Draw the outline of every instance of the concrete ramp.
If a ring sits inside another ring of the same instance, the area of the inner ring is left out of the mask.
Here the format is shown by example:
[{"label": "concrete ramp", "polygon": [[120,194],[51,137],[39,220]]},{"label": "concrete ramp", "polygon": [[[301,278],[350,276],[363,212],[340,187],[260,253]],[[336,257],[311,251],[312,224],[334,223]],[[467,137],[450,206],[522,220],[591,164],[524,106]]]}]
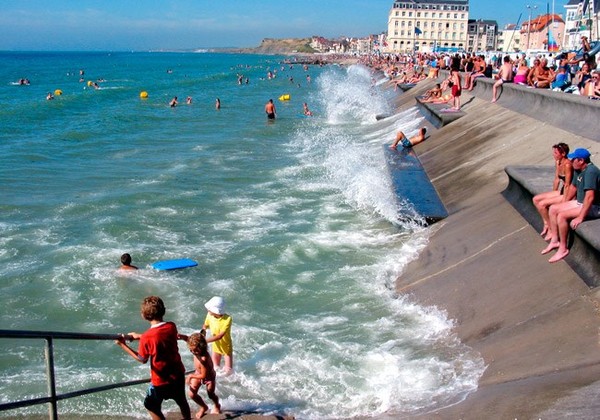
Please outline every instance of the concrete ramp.
[{"label": "concrete ramp", "polygon": [[[447,217],[448,213],[435,188],[429,179],[420,161],[412,149],[407,149],[400,147],[400,150],[392,150],[388,145],[384,145],[384,153],[387,165],[391,176],[395,194],[400,200],[404,199],[411,203],[415,210],[420,216],[424,217],[426,222],[430,224]],[[399,214],[400,219],[405,218],[410,215],[404,214]]]},{"label": "concrete ramp", "polygon": [[[502,195],[508,183],[506,166],[553,166],[552,145],[562,140],[572,147],[587,147],[592,153],[592,161],[600,162],[600,144],[591,138],[599,134],[587,132],[589,124],[597,124],[597,115],[592,108],[580,115],[566,114],[574,121],[569,130],[553,117],[543,104],[564,108],[559,99],[539,100],[535,118],[491,102],[490,92],[481,99],[468,93],[463,96],[464,117],[431,133],[428,140],[418,145],[419,158],[450,215],[437,224],[427,248],[408,265],[396,282],[396,291],[423,304],[441,307],[455,323],[457,336],[484,357],[487,368],[479,383],[479,390],[458,404],[413,417],[431,419],[540,418],[539,414],[554,407],[560,398],[600,380],[600,355],[598,341],[600,290],[591,290],[564,260],[551,265],[540,252],[547,244],[539,234]],[[582,128],[579,135],[573,133],[579,120]],[[571,418],[587,418],[584,413],[576,412]],[[522,99],[532,105],[538,97]],[[506,93],[499,101],[509,101]]]}]

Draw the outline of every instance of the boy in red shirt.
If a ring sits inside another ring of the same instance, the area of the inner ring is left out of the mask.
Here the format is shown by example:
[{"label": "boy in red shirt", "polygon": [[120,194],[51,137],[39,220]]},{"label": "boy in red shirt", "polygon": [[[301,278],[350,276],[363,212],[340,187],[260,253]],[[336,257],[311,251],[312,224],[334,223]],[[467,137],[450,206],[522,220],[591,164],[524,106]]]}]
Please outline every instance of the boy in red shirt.
[{"label": "boy in red shirt", "polygon": [[150,359],[151,369],[151,383],[144,401],[144,405],[149,412],[152,419],[157,420],[164,420],[165,418],[161,410],[163,400],[172,399],[177,403],[184,419],[190,419],[191,415],[185,392],[185,369],[180,356],[177,343],[178,332],[175,324],[171,322],[164,322],[165,307],[161,298],[156,296],[149,296],[144,299],[141,306],[141,314],[144,319],[150,322],[150,328],[142,334],[133,332],[129,333],[133,340],[140,340],[137,353],[127,345],[123,336],[115,342],[126,352],[139,362],[145,363]]}]

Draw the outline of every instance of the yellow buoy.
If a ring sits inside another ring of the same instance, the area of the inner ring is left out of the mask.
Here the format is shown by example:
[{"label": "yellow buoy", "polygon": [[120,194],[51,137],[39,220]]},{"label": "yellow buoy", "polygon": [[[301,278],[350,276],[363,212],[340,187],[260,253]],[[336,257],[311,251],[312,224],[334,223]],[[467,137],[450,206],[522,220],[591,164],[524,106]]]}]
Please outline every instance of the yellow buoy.
[{"label": "yellow buoy", "polygon": [[139,96],[141,97],[139,98],[146,99],[148,98],[148,93],[146,91],[142,91]]},{"label": "yellow buoy", "polygon": [[61,91],[63,90],[57,89],[54,92],[55,96],[59,96],[62,95],[63,92]]},{"label": "yellow buoy", "polygon": [[93,81],[88,81],[87,84],[88,87],[91,87],[93,83],[91,82]]},{"label": "yellow buoy", "polygon": [[284,94],[279,97],[280,102],[281,101],[289,101],[291,98],[290,94]]}]

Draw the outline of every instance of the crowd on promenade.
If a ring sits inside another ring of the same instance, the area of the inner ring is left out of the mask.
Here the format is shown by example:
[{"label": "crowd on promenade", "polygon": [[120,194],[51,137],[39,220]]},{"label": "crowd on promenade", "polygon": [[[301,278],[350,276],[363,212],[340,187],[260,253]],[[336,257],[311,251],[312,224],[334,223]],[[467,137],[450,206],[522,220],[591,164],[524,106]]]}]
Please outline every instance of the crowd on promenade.
[{"label": "crowd on promenade", "polygon": [[[582,36],[582,55],[577,57],[575,53],[554,54],[550,53],[529,55],[522,53],[504,54],[500,53],[486,54],[464,53],[429,53],[374,55],[362,57],[363,63],[384,73],[396,87],[400,85],[412,85],[428,78],[437,78],[440,70],[455,70],[460,72],[462,82],[459,90],[472,90],[480,77],[496,79],[492,101],[497,100],[497,90],[503,83],[513,83],[535,89],[543,89],[579,95],[600,100],[600,75],[595,56],[588,53],[590,45],[586,38]],[[440,85],[442,90],[434,94],[430,101],[441,100],[437,103],[445,103],[450,101],[450,96],[444,96],[446,89],[452,89],[452,84]]]},{"label": "crowd on promenade", "polygon": [[[537,89],[548,89],[573,92],[600,100],[600,71],[597,67],[594,56],[583,55],[582,60],[577,60],[564,55],[555,59],[551,68],[547,57],[533,57],[533,68],[530,68],[526,56],[514,58],[508,55],[489,61],[483,56],[461,55],[422,55],[393,56],[370,58],[366,64],[385,73],[395,85],[418,83],[426,78],[437,79],[439,69],[450,69],[450,77],[429,90],[419,99],[423,102],[444,103],[453,102],[454,106],[448,110],[460,110],[460,101],[456,102],[462,89],[472,90],[475,78],[484,77],[495,77],[492,102],[496,101],[499,87],[504,83],[517,83]],[[541,234],[549,244],[540,252],[544,255],[556,250],[548,261],[552,263],[562,260],[569,254],[568,243],[569,229],[576,230],[583,221],[600,218],[600,169],[591,162],[591,153],[586,148],[577,148],[572,153],[566,143],[558,143],[553,146],[553,155],[555,162],[555,174],[552,190],[535,196],[533,202],[541,216],[544,224]],[[401,146],[407,150],[425,139],[426,130],[422,128],[417,136],[409,138],[402,132],[398,133],[390,148],[395,149]],[[570,78],[573,68],[577,68],[574,79]],[[458,74],[460,70],[465,79],[463,84]],[[568,84],[572,89],[565,89],[563,84]],[[558,63],[558,73],[553,69]],[[452,93],[445,93],[448,88]]]}]

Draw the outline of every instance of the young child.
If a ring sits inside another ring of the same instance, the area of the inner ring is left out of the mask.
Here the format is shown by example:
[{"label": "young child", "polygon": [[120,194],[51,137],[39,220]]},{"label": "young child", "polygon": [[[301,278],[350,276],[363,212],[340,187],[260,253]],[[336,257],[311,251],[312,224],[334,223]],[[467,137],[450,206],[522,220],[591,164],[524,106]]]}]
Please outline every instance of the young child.
[{"label": "young child", "polygon": [[185,392],[185,369],[178,350],[177,340],[178,336],[176,325],[172,322],[164,322],[165,308],[162,298],[155,296],[149,296],[144,299],[141,306],[141,314],[144,319],[150,322],[150,328],[142,334],[133,332],[129,333],[133,340],[140,340],[137,352],[128,346],[123,337],[114,342],[140,363],[145,363],[150,359],[151,373],[151,383],[144,401],[144,405],[149,412],[152,419],[156,420],[165,418],[161,410],[163,400],[172,399],[177,403],[184,419],[190,419],[191,415]]},{"label": "young child", "polygon": [[139,268],[131,264],[132,260],[130,253],[123,253],[121,257],[121,265],[120,269],[125,270],[136,270]]},{"label": "young child", "polygon": [[461,82],[462,83],[460,74],[458,69],[454,68],[451,71],[451,81],[453,82],[452,91],[453,103],[453,107],[449,109],[456,112],[460,111]]},{"label": "young child", "polygon": [[224,355],[224,370],[226,375],[232,373],[233,369],[233,348],[231,336],[232,317],[224,312],[225,303],[222,297],[216,296],[204,304],[208,312],[202,328],[204,330],[209,329],[211,332],[211,337],[207,339],[207,343],[213,343],[212,354],[212,360],[215,367],[220,366],[221,359]]},{"label": "young child", "polygon": [[203,400],[198,394],[198,392],[202,384],[206,384],[207,395],[214,402],[214,407],[210,414],[221,414],[221,408],[218,397],[215,392],[216,386],[216,374],[212,360],[208,350],[208,346],[205,336],[205,332],[191,334],[189,337],[179,334],[179,338],[185,340],[191,353],[194,355],[194,362],[195,372],[186,376],[186,383],[189,387],[189,397],[201,407],[195,418],[201,418],[208,411],[208,407]]}]

